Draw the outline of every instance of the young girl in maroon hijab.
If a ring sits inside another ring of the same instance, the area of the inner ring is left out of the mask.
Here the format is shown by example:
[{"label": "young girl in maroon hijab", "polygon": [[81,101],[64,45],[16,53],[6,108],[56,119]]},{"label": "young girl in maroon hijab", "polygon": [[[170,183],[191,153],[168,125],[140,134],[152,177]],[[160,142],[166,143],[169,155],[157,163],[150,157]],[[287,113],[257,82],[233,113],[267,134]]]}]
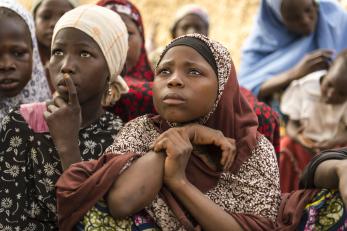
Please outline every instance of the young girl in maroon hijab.
[{"label": "young girl in maroon hijab", "polygon": [[129,48],[126,63],[126,71],[122,74],[129,87],[129,92],[121,97],[121,99],[108,109],[111,111],[120,116],[124,121],[128,121],[139,116],[150,113],[154,113],[155,111],[152,101],[152,83],[154,74],[147,57],[147,53],[145,49],[145,42],[144,29],[140,12],[132,3],[126,0],[101,0],[96,4],[110,9],[119,14],[127,27],[129,36]]},{"label": "young girl in maroon hijab", "polygon": [[[135,119],[125,125],[101,159],[94,161],[83,162],[72,164],[64,173],[57,184],[58,210],[61,230],[71,230],[78,222],[83,223],[85,230],[89,227],[110,228],[118,227],[126,221],[131,224],[126,227],[135,227],[140,219],[136,216],[129,219],[122,219],[142,211],[147,214],[160,230],[191,230],[198,228],[205,230],[269,230],[275,220],[280,202],[279,179],[277,163],[273,146],[265,137],[257,132],[257,118],[249,104],[240,91],[232,61],[226,48],[202,35],[192,34],[173,40],[164,51],[157,67],[153,89],[155,106],[159,116],[146,115]],[[109,210],[95,206],[103,197],[106,201]],[[59,136],[55,137],[62,142],[68,137]],[[79,154],[71,151],[69,158]]]}]

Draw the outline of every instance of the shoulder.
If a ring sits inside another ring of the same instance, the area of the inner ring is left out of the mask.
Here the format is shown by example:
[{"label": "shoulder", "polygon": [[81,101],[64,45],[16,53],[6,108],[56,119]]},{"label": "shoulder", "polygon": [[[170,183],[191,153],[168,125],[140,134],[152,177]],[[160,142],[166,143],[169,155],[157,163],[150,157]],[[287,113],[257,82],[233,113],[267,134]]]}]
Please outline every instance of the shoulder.
[{"label": "shoulder", "polygon": [[154,130],[156,130],[154,125],[151,119],[150,120],[150,115],[145,115],[138,117],[126,123],[122,129],[121,128],[121,132],[125,132],[135,128],[144,132],[151,132]]},{"label": "shoulder", "polygon": [[128,152],[132,152],[136,153],[141,154],[148,152],[150,144],[152,143],[159,134],[159,133],[152,121],[149,117],[149,115],[143,115],[145,116],[138,117],[128,122],[124,126],[119,132],[115,138],[113,144],[107,149],[107,153],[119,154],[123,154]]},{"label": "shoulder", "polygon": [[282,103],[286,103],[286,101],[290,102],[294,100],[300,99],[301,100],[311,100],[311,99],[316,97],[320,97],[320,81],[322,77],[326,75],[327,71],[325,70],[320,70],[322,71],[317,71],[310,74],[298,80],[293,81],[285,92],[282,98]]},{"label": "shoulder", "polygon": [[17,126],[22,127],[27,127],[28,129],[28,126],[25,120],[21,114],[18,107],[11,109],[8,114],[7,114],[2,118],[0,122],[1,122],[0,127],[2,131],[4,131],[13,127]]},{"label": "shoulder", "polygon": [[30,138],[28,137],[32,137],[33,132],[29,127],[25,120],[21,115],[18,109],[17,108],[12,110],[2,119],[0,126],[0,143],[3,145],[0,145],[0,149],[5,148],[5,150],[8,145],[13,145],[13,142],[20,142],[18,144],[23,144]]},{"label": "shoulder", "polygon": [[320,91],[320,79],[327,74],[327,71],[325,70],[320,70],[322,71],[317,71],[309,74],[302,78],[298,80],[293,81],[293,82],[290,87],[292,88],[296,88],[298,87],[304,91],[311,94],[317,94],[317,91]]}]

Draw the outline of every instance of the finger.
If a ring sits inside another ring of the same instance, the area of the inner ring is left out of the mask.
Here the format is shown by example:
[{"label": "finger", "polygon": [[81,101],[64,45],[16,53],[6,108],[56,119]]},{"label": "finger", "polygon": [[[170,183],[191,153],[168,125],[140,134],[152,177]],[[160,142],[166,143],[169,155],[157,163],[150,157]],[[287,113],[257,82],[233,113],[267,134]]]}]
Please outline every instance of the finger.
[{"label": "finger", "polygon": [[62,97],[58,96],[54,98],[54,105],[58,106],[60,108],[64,107],[68,104],[67,103]]},{"label": "finger", "polygon": [[43,111],[45,112],[43,114],[45,119],[47,122],[47,120],[51,115],[51,113],[47,111]]},{"label": "finger", "polygon": [[224,152],[226,156],[226,157],[225,166],[224,164],[225,169],[229,169],[234,161],[236,154],[235,141],[233,139],[229,138],[227,138],[227,140],[230,146],[229,147],[228,146],[229,150],[227,153],[226,151]]},{"label": "finger", "polygon": [[57,106],[53,105],[48,105],[47,110],[48,112],[53,113],[59,110],[59,108]]},{"label": "finger", "polygon": [[321,50],[317,50],[311,53],[310,56],[312,58],[316,58],[321,56],[328,57],[332,57],[334,53],[334,51],[333,50],[323,49],[319,49]]},{"label": "finger", "polygon": [[231,165],[233,162],[233,155],[229,155],[225,165],[224,170],[227,171],[230,169]]},{"label": "finger", "polygon": [[47,100],[45,101],[46,105],[47,108],[48,106],[54,104],[54,100],[52,99]]},{"label": "finger", "polygon": [[77,91],[75,86],[71,78],[68,74],[65,74],[64,77],[65,82],[68,92],[68,99],[69,99],[68,103],[74,105],[79,105],[79,99],[78,101]]},{"label": "finger", "polygon": [[221,138],[219,138],[215,139],[214,144],[220,148],[222,152],[222,157],[220,163],[225,167],[226,161],[232,150],[233,146],[232,139],[224,137]]},{"label": "finger", "polygon": [[329,69],[328,68],[330,67],[330,63],[325,59],[318,59],[314,61],[311,64],[313,70]]},{"label": "finger", "polygon": [[155,143],[153,149],[155,152],[159,152],[166,149],[167,140],[165,139],[161,139],[161,140]]}]

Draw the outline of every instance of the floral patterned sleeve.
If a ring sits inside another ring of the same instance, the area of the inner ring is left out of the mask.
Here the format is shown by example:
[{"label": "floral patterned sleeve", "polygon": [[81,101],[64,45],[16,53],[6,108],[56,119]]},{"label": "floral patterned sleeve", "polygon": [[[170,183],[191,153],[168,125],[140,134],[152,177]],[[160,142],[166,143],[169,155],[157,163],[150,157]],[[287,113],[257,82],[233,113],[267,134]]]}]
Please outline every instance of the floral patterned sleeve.
[{"label": "floral patterned sleeve", "polygon": [[149,151],[149,144],[153,143],[155,139],[159,134],[154,127],[153,123],[151,121],[148,117],[148,114],[137,118],[131,121],[124,125],[124,126],[119,132],[115,138],[113,144],[107,148],[106,153],[111,154],[109,153],[118,154],[124,154],[128,152],[133,152],[137,154],[143,155]]},{"label": "floral patterned sleeve", "polygon": [[[1,180],[0,197],[1,201],[0,208],[0,227],[6,223],[4,219],[20,218],[19,216],[15,216],[16,213],[21,214],[24,210],[23,206],[18,206],[24,204],[26,199],[26,194],[27,174],[25,166],[27,155],[30,151],[32,155],[35,151],[33,150],[28,150],[28,142],[31,137],[29,135],[29,129],[23,117],[16,110],[11,112],[3,118],[1,125],[0,136],[0,170]],[[17,223],[21,221],[14,220],[13,223]]]}]

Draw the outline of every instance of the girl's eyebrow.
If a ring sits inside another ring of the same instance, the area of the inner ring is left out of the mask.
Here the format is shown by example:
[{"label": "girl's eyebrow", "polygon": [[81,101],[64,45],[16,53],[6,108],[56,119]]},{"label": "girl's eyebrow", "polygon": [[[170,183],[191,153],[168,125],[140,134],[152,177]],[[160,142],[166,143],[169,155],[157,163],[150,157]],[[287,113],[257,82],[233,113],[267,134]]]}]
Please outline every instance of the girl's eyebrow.
[{"label": "girl's eyebrow", "polygon": [[173,59],[169,60],[160,62],[161,63],[157,66],[159,67],[164,65],[167,66],[171,66],[175,63]]},{"label": "girl's eyebrow", "polygon": [[[79,46],[91,48],[94,48],[94,46],[92,46],[88,43],[81,41],[73,44],[76,46]],[[64,46],[69,42],[64,42],[57,40],[59,41],[55,41],[53,45],[57,45]]]}]

